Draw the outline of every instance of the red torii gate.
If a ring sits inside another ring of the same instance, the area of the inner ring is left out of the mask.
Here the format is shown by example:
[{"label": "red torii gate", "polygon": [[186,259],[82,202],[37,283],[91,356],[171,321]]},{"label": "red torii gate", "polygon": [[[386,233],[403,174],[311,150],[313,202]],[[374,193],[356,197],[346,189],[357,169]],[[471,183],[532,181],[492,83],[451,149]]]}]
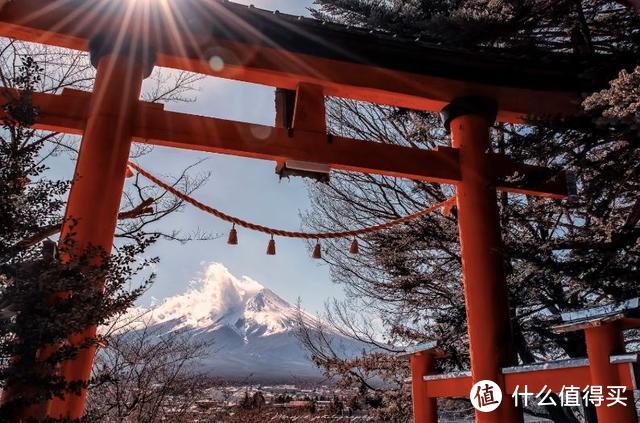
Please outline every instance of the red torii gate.
[{"label": "red torii gate", "polygon": [[[587,358],[582,358],[551,361],[529,365],[504,367],[500,370],[504,378],[503,401],[512,401],[509,396],[522,394],[525,389],[532,395],[542,392],[551,392],[559,394],[566,388],[579,389],[581,398],[585,396],[584,391],[591,387],[600,387],[603,399],[608,395],[607,387],[624,387],[625,391],[620,397],[626,406],[618,404],[614,406],[602,405],[595,407],[599,422],[636,422],[637,418],[633,391],[639,389],[640,377],[639,367],[640,357],[638,353],[625,353],[623,330],[640,328],[640,300],[636,298],[616,305],[600,307],[574,312],[562,313],[561,322],[552,328],[557,334],[583,330],[585,335]],[[437,398],[468,397],[475,380],[471,372],[464,371],[447,374],[434,373],[435,361],[445,356],[435,342],[415,347],[402,355],[410,358],[412,373],[411,379],[412,383],[414,422],[429,423],[437,422]]]},{"label": "red torii gate", "polygon": [[[284,162],[292,160],[321,163],[333,169],[372,173],[456,185],[471,358],[471,381],[492,379],[507,393],[502,368],[514,364],[510,348],[511,340],[495,189],[563,199],[567,194],[565,173],[551,174],[547,169],[515,163],[507,157],[489,152],[489,128],[495,121],[520,123],[525,116],[569,115],[577,111],[580,65],[559,57],[552,63],[500,58],[482,54],[453,52],[416,41],[399,40],[392,36],[237,5],[221,0],[23,0],[0,5],[0,36],[91,52],[97,75],[93,94],[67,90],[59,94],[34,94],[33,101],[41,109],[37,128],[84,135],[65,216],[78,220],[73,233],[79,249],[91,245],[111,250],[131,141]],[[139,101],[142,80],[158,65],[297,91],[292,128],[269,127],[163,111],[162,106]],[[451,130],[453,147],[427,151],[326,135],[324,116],[324,96],[335,96],[433,112],[442,111],[446,128]],[[79,396],[71,393],[38,409],[25,410],[25,417],[81,417],[86,397],[85,390]],[[62,368],[66,380],[88,380],[95,351],[90,348]],[[522,416],[508,401],[492,413],[477,413],[478,422],[518,422]],[[96,334],[93,327],[69,340],[75,344]],[[506,181],[518,174],[520,183]],[[4,400],[10,400],[14,392],[6,392]],[[215,58],[217,66],[210,66],[210,58]],[[415,397],[417,407],[424,399]],[[415,421],[432,421],[417,416]]]}]

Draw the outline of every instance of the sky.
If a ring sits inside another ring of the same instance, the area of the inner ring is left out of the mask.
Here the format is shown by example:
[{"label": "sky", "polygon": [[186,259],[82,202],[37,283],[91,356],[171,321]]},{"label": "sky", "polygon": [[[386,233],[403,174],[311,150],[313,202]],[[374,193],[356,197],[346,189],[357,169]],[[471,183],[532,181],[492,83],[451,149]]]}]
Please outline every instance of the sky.
[{"label": "sky", "polygon": [[[321,313],[327,299],[344,297],[341,287],[331,282],[329,267],[321,261],[312,259],[306,241],[276,238],[277,256],[266,256],[266,250],[269,239],[267,235],[238,228],[239,245],[231,246],[226,243],[230,225],[187,204],[182,212],[173,214],[162,220],[159,227],[169,232],[174,228],[186,233],[202,231],[220,235],[215,239],[181,244],[176,241],[160,240],[147,252],[149,256],[159,258],[161,262],[155,267],[156,281],[137,304],[144,307],[162,302],[165,298],[184,293],[192,284],[201,281],[210,263],[222,263],[237,279],[247,276],[270,289],[293,305],[299,301],[304,309],[313,314]],[[248,221],[281,229],[300,230],[302,222],[300,214],[309,208],[310,203],[305,181],[299,178],[278,180],[274,162],[184,150],[156,147],[148,154],[135,160],[141,166],[162,179],[169,181],[189,166],[204,159],[193,171],[193,175],[211,173],[210,180],[193,195],[197,200]],[[170,103],[164,106],[167,110],[273,126],[275,118],[274,88],[212,77],[207,77],[198,83],[199,89],[194,103]],[[236,2],[285,13],[309,15],[306,8],[312,4],[312,0],[236,0]],[[75,164],[62,155],[50,163],[50,174],[53,178],[72,179]]]},{"label": "sky", "polygon": [[[266,256],[268,236],[239,228],[239,246],[228,246],[226,240],[230,225],[187,205],[183,212],[169,217],[162,224],[168,228],[176,227],[187,232],[199,229],[220,234],[220,239],[191,242],[185,245],[167,241],[159,241],[149,252],[161,259],[156,269],[157,280],[141,301],[142,306],[184,292],[191,281],[199,279],[209,263],[220,262],[237,277],[248,276],[266,286],[291,303],[301,300],[302,307],[312,313],[320,312],[327,298],[343,296],[341,288],[331,282],[328,267],[317,260],[311,259],[307,244],[299,240],[277,239],[277,256]],[[194,196],[199,200],[231,214],[253,222],[284,229],[298,230],[301,226],[300,213],[309,207],[309,199],[305,183],[302,179],[280,180],[274,172],[275,163],[250,159],[173,149],[158,148],[137,162],[156,175],[177,175],[185,167],[201,159],[207,160],[197,168],[197,172],[212,172],[211,179]],[[274,88],[208,77],[199,84],[201,90],[195,103],[166,105],[169,110],[262,124],[274,125]],[[254,0],[238,2],[291,14],[308,14],[305,8],[311,5],[311,0]]]}]

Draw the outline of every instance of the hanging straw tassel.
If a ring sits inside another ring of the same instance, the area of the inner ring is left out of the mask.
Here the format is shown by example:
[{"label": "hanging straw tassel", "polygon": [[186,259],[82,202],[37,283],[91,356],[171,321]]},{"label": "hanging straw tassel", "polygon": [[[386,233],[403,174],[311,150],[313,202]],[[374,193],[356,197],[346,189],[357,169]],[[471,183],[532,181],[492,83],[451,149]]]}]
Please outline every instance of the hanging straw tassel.
[{"label": "hanging straw tassel", "polygon": [[321,246],[318,240],[314,248],[312,258],[315,259],[321,259],[322,257]]},{"label": "hanging straw tassel", "polygon": [[228,244],[231,245],[238,245],[238,238],[237,231],[235,228],[235,224],[233,224],[232,228],[230,231],[228,239]]},{"label": "hanging straw tassel", "polygon": [[355,238],[354,238],[351,244],[350,249],[350,254],[356,255],[359,254],[359,244],[357,239]]},{"label": "hanging straw tassel", "polygon": [[272,235],[268,245],[267,251],[267,255],[271,255],[272,256],[276,255],[276,244],[274,239]]},{"label": "hanging straw tassel", "polygon": [[445,203],[442,208],[442,215],[446,217],[451,217],[453,208],[457,205],[456,204],[455,198],[451,199],[450,199],[446,202]]},{"label": "hanging straw tassel", "polygon": [[127,166],[125,174],[125,177],[128,179],[134,177],[135,175],[131,167],[129,166]]}]

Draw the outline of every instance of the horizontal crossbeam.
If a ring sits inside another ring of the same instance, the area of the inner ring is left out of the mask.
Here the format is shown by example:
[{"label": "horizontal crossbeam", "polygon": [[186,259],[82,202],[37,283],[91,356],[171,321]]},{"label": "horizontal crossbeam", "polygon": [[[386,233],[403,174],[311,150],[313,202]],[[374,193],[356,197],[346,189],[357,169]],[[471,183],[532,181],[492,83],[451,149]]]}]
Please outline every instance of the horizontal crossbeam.
[{"label": "horizontal crossbeam", "polygon": [[315,20],[270,13],[221,1],[201,1],[161,2],[150,8],[147,1],[115,2],[111,0],[21,0],[7,3],[0,11],[0,36],[85,51],[89,50],[89,41],[98,35],[152,45],[157,54],[157,65],[293,90],[302,82],[312,83],[323,87],[325,95],[341,97],[419,110],[438,112],[455,98],[466,96],[482,96],[495,99],[499,106],[498,120],[504,122],[522,122],[525,116],[571,115],[578,110],[579,92],[584,91],[579,80],[581,65],[559,55],[549,62],[535,61],[464,51],[452,51],[419,42],[395,39],[386,34],[370,34],[365,31],[334,25],[327,25]]},{"label": "horizontal crossbeam", "polygon": [[[544,389],[559,393],[565,386],[575,386],[583,389],[591,386],[591,379],[588,359],[577,359],[575,360],[564,360],[527,366],[504,368],[502,372],[505,380],[506,393],[512,395],[518,386],[520,393],[526,385],[529,392],[537,393]],[[470,372],[457,372],[459,373],[428,375],[424,377],[428,397],[435,398],[445,398],[468,397],[473,384]],[[625,386],[628,390],[638,390],[636,367],[637,355],[626,355],[624,356],[612,356],[611,363],[614,371],[618,372],[621,386]]]},{"label": "horizontal crossbeam", "polygon": [[[291,160],[328,164],[331,169],[399,177],[422,181],[455,184],[460,180],[458,154],[456,149],[444,147],[433,151],[334,136],[310,131],[288,129],[166,111],[162,105],[140,101],[133,131],[136,142],[152,145],[171,147],[281,162]],[[549,170],[540,167],[517,164],[505,156],[492,154],[498,190],[563,199],[567,195],[566,178],[562,171],[554,177],[548,177]],[[59,94],[33,93],[32,103],[39,108],[39,115],[35,128],[80,135],[85,127],[86,115],[91,99],[91,93],[68,89]],[[522,185],[505,182],[506,177],[515,174],[532,176],[546,174],[545,178],[534,178]],[[3,98],[19,95],[16,90],[0,90]]]},{"label": "horizontal crossbeam", "polygon": [[[162,106],[154,103],[140,102],[133,132],[137,142],[148,144],[233,155],[251,158],[277,161],[296,160],[328,164],[332,169],[400,177],[425,181],[455,184],[459,179],[459,167],[457,151],[448,147],[435,150],[426,150],[332,136],[315,132],[273,127],[165,111]],[[89,93],[66,89],[61,95],[34,93],[31,101],[41,110],[35,128],[82,135],[91,98]],[[541,179],[532,184],[520,186],[499,181],[498,188],[507,191],[559,198],[566,196],[566,179],[561,173],[554,178]],[[493,155],[497,179],[517,173],[521,175],[549,173],[545,168],[516,164],[505,156]],[[17,95],[16,91],[4,90],[11,95]]]}]

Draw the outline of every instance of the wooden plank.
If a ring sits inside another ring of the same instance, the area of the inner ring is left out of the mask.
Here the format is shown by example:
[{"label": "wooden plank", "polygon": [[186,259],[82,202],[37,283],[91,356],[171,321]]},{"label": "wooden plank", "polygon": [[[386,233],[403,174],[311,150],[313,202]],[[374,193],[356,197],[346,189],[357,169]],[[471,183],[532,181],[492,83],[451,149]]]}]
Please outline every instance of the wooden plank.
[{"label": "wooden plank", "polygon": [[462,376],[458,377],[446,378],[424,381],[427,386],[427,395],[431,398],[468,398],[473,384],[471,376]]},{"label": "wooden plank", "polygon": [[[203,151],[280,162],[291,160],[326,164],[335,170],[370,173],[433,182],[454,184],[459,180],[458,153],[454,148],[442,148],[435,150],[426,150],[333,136],[306,130],[290,130],[286,128],[274,127],[166,111],[161,104],[140,102],[137,113],[134,135],[137,142],[147,144]],[[91,99],[91,93],[65,89],[62,94],[33,93],[33,102],[41,111],[35,127],[39,129],[81,135],[85,126],[86,113]],[[517,186],[498,183],[498,190],[559,198],[566,196],[566,188],[561,184],[537,183]],[[493,155],[497,178],[516,171],[523,174],[528,172],[541,173],[545,168],[514,164],[506,156]],[[1,89],[2,98],[19,95],[16,90]]]},{"label": "wooden plank", "polygon": [[[504,374],[506,391],[503,395],[511,395],[517,390],[522,393],[526,387],[528,392],[536,394],[544,389],[545,393],[549,390],[555,393],[560,393],[563,388],[571,386],[579,388],[583,390],[591,385],[591,379],[588,360],[566,360],[567,366],[555,365],[561,362],[530,366],[523,366],[516,368],[504,369]],[[450,375],[433,375],[425,376],[424,382],[427,386],[428,396],[434,398],[446,398],[467,397],[473,384],[470,375],[454,373]],[[634,362],[617,362],[612,364],[613,370],[619,374],[621,386],[625,386],[628,390],[638,390]],[[605,394],[608,387],[603,387]]]},{"label": "wooden plank", "polygon": [[[554,63],[526,63],[516,60],[507,61],[468,52],[452,52],[437,48],[366,35],[352,30],[324,29],[316,22],[302,20],[300,24],[219,2],[158,2],[152,9],[147,2],[115,2],[108,0],[22,0],[7,4],[0,12],[0,35],[19,39],[87,51],[89,39],[99,34],[152,44],[158,52],[157,65],[294,90],[301,82],[323,86],[325,95],[335,96],[426,111],[438,112],[454,98],[471,95],[485,96],[496,99],[499,105],[498,121],[520,123],[526,115],[544,116],[573,114],[579,107],[579,86],[574,66],[567,66],[561,61]],[[217,57],[223,66],[210,66],[211,57]]]},{"label": "wooden plank", "polygon": [[591,379],[588,366],[582,367],[563,368],[508,374],[505,375],[505,382],[507,393],[512,394],[518,385],[521,393],[526,385],[529,392],[539,393],[545,386],[553,392],[559,393],[564,386],[568,386],[572,385],[582,388],[589,386]]},{"label": "wooden plank", "polygon": [[[39,115],[34,128],[55,132],[60,132],[77,135],[82,135],[85,127],[86,115],[91,97],[90,93],[75,90],[65,89],[65,95],[57,95],[45,93],[31,93],[31,103],[39,109]],[[16,99],[20,96],[20,92],[16,90],[0,88],[0,104],[4,104],[12,99]],[[0,108],[0,118],[4,117],[4,110]]]},{"label": "wooden plank", "polygon": [[443,183],[454,183],[459,179],[458,156],[456,149],[442,148],[435,150],[423,150],[368,141],[363,141],[300,130],[290,131],[286,129],[164,111],[141,106],[134,131],[136,141],[150,144],[232,155],[251,158],[286,162],[290,160],[328,164],[333,169],[415,179]]}]

